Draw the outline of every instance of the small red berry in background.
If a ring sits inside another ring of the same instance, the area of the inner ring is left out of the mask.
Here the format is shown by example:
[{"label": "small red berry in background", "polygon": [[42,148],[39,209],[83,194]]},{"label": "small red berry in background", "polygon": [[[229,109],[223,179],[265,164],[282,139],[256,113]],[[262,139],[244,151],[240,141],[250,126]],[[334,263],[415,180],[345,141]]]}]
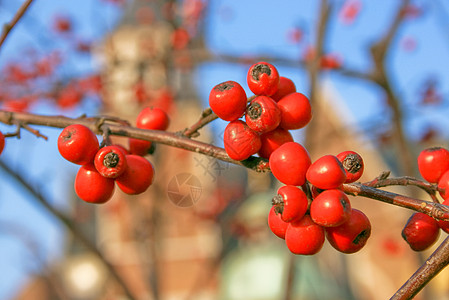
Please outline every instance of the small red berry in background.
[{"label": "small red berry in background", "polygon": [[271,96],[272,99],[277,102],[282,98],[288,94],[296,92],[296,87],[294,83],[291,79],[284,77],[281,76],[279,80],[278,89],[276,93]]},{"label": "small red berry in background", "polygon": [[128,141],[129,145],[129,151],[132,155],[133,154],[141,156],[144,156],[150,153],[151,151],[152,146],[152,142],[150,141],[143,140],[131,138],[130,137]]},{"label": "small red berry in background", "polygon": [[123,192],[127,194],[134,195],[139,194],[145,192],[152,183],[154,178],[154,169],[152,164],[146,159],[140,156],[131,154],[126,156],[127,167],[123,174],[116,178],[116,182],[118,186]]},{"label": "small red berry in background", "polygon": [[310,215],[313,221],[317,224],[326,227],[335,227],[341,225],[348,220],[351,214],[351,205],[349,199],[343,191],[336,189],[329,189],[331,190],[326,190],[319,194],[312,202],[310,209]]},{"label": "small red berry in background", "polygon": [[440,228],[437,221],[431,217],[421,212],[417,212],[410,217],[402,231],[402,236],[407,243],[408,243],[412,250],[417,251],[422,251],[428,248],[434,244],[438,238],[440,234]]},{"label": "small red berry in background", "polygon": [[209,105],[213,112],[221,119],[228,121],[233,121],[238,119],[242,116],[246,109],[247,103],[247,98],[246,93],[243,88],[240,84],[234,81],[226,81],[215,86],[211,91],[209,95]]},{"label": "small red berry in background", "polygon": [[276,129],[281,121],[281,112],[278,106],[274,100],[267,96],[258,96],[252,100],[250,104],[246,109],[245,120],[248,126],[253,130],[259,133],[265,133]]},{"label": "small red berry in background", "polygon": [[308,98],[304,95],[300,93],[294,92],[296,93],[291,93],[285,96],[278,101],[278,105],[281,112],[281,121],[279,126],[285,129],[298,129],[302,128],[308,124],[312,118],[312,109]]},{"label": "small red berry in background", "polygon": [[285,236],[286,245],[291,252],[295,254],[306,255],[312,255],[318,253],[321,249],[324,243],[325,239],[325,233],[324,228],[320,226],[313,222],[309,215],[305,215],[304,217],[297,221],[290,223],[287,229]]},{"label": "small red berry in background", "polygon": [[308,206],[308,200],[306,194],[300,189],[295,186],[290,185],[286,185],[278,189],[277,194],[273,199],[272,202],[275,207],[276,212],[281,215],[281,219],[285,222],[291,222],[302,218],[305,214],[307,210]]},{"label": "small red berry in background", "polygon": [[348,221],[339,226],[335,227],[329,227],[325,228],[326,232],[326,237],[330,244],[337,250],[341,252],[349,254],[354,253],[358,251],[363,248],[371,234],[371,225],[369,220],[367,216],[361,211],[356,209],[352,209],[350,217]]},{"label": "small red berry in background", "polygon": [[76,176],[74,185],[77,196],[86,202],[99,204],[104,203],[109,200],[112,196],[114,191],[114,179],[104,177],[98,172],[93,164],[88,164],[80,167]]},{"label": "small red berry in background", "polygon": [[[437,221],[439,226],[444,232],[449,233],[449,221],[439,220]],[[449,206],[449,198],[448,200],[445,200],[441,203],[444,205]]]},{"label": "small red berry in background", "polygon": [[439,193],[444,200],[449,199],[449,170],[444,173],[443,174],[438,182],[438,185]]},{"label": "small red berry in background", "polygon": [[229,123],[226,127],[224,133],[224,147],[226,152],[229,156],[232,159],[241,161],[248,158],[252,155],[257,153],[261,147],[261,143],[259,135],[250,128],[248,126],[246,123],[240,120],[236,120]]},{"label": "small red berry in background", "polygon": [[170,120],[166,112],[159,108],[155,107],[146,107],[141,111],[137,117],[136,122],[136,128],[155,130],[165,130],[169,127]]},{"label": "small red berry in background", "polygon": [[289,223],[285,222],[282,220],[280,214],[275,213],[275,206],[272,206],[269,213],[268,218],[268,224],[270,229],[274,234],[280,238],[285,239],[285,234]]},{"label": "small red berry in background", "polygon": [[354,151],[345,151],[340,153],[336,156],[343,166],[346,172],[346,178],[345,183],[351,183],[357,181],[362,176],[364,169],[364,163],[362,157]]},{"label": "small red berry in background", "polygon": [[260,95],[271,96],[277,91],[280,79],[279,74],[276,68],[272,65],[266,62],[259,62],[250,66],[247,76],[247,82],[248,86],[252,92],[256,95]]},{"label": "small red berry in background", "polygon": [[330,155],[326,155],[313,162],[307,171],[306,177],[309,182],[313,185],[321,189],[334,189],[339,187],[345,182],[346,178],[346,172],[341,163],[336,156]]},{"label": "small red berry in background", "polygon": [[443,174],[444,173],[449,170],[449,152],[447,149],[440,147],[433,147],[421,151],[417,159],[418,164],[418,168],[421,175],[425,180],[431,183],[438,183],[438,182]]},{"label": "small red berry in background", "polygon": [[260,135],[261,143],[261,147],[258,153],[259,156],[268,159],[273,151],[283,144],[289,142],[294,142],[293,137],[289,131],[278,127],[271,131]]},{"label": "small red berry in background", "polygon": [[127,166],[125,155],[124,151],[118,147],[114,146],[107,146],[100,149],[97,153],[94,159],[94,163],[95,167],[100,174],[105,177],[110,178],[115,178],[121,175],[125,170]]},{"label": "small red berry in background", "polygon": [[66,127],[61,133],[58,138],[58,149],[61,155],[67,160],[73,163],[81,165],[92,163],[95,156],[99,149],[99,143],[97,138],[95,134],[87,127],[83,125],[79,124],[74,124]]},{"label": "small red berry in background", "polygon": [[278,180],[287,185],[301,186],[305,183],[307,170],[311,164],[311,159],[306,149],[298,143],[294,142],[287,142],[275,150],[271,155],[269,159],[269,165],[273,174]]},{"label": "small red berry in background", "polygon": [[5,142],[5,138],[2,132],[0,130],[0,154],[1,154],[4,148]]}]

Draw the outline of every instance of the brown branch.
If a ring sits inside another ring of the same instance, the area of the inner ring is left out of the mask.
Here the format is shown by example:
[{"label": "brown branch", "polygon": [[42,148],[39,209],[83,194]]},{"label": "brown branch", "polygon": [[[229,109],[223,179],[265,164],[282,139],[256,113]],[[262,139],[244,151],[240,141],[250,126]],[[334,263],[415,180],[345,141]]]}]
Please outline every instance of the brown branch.
[{"label": "brown branch", "polygon": [[115,267],[108,262],[94,244],[83,234],[69,217],[51,205],[49,201],[38,191],[20,174],[11,168],[1,160],[0,162],[0,168],[10,175],[14,180],[22,185],[37,201],[40,204],[49,212],[59,220],[72,234],[76,238],[105,265],[110,274],[116,281],[129,299],[135,299],[131,293],[128,287],[116,270]]},{"label": "brown branch", "polygon": [[442,270],[449,264],[449,237],[447,237],[440,245],[426,260],[422,265],[406,282],[389,300],[401,300],[412,299],[425,286]]},{"label": "brown branch", "polygon": [[218,118],[218,117],[209,107],[202,112],[201,118],[198,121],[188,128],[185,129],[182,133],[184,136],[189,137],[195,137],[199,136],[199,134],[198,130],[202,128],[211,122]]},{"label": "brown branch", "polygon": [[22,5],[16,13],[12,20],[10,22],[3,25],[3,29],[2,33],[0,37],[0,49],[11,31],[25,13],[31,4],[33,0],[26,0]]}]

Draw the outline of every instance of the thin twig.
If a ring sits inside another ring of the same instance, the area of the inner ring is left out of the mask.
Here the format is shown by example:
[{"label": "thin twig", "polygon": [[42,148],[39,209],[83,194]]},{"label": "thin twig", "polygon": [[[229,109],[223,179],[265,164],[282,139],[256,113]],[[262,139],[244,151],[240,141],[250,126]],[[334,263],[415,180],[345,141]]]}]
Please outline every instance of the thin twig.
[{"label": "thin twig", "polygon": [[199,120],[191,126],[190,127],[185,129],[182,134],[187,137],[195,137],[199,136],[199,134],[198,130],[202,128],[206,125],[218,118],[218,116],[209,108],[208,108],[203,111],[201,116]]},{"label": "thin twig", "polygon": [[10,22],[3,25],[3,29],[2,33],[0,37],[0,49],[9,34],[14,27],[22,17],[25,13],[31,4],[33,0],[26,0],[22,5],[16,13],[12,20]]}]

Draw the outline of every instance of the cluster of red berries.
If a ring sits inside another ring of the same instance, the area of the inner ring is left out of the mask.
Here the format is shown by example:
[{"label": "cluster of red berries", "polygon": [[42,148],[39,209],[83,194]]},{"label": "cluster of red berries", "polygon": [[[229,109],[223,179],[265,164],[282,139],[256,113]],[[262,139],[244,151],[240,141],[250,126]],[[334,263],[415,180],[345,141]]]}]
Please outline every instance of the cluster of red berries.
[{"label": "cluster of red berries", "polygon": [[[289,130],[300,129],[307,125],[312,117],[312,109],[307,97],[297,92],[294,83],[286,77],[281,77],[274,66],[265,62],[260,62],[251,66],[247,75],[247,83],[249,88],[255,95],[248,101],[244,90],[237,82],[229,81],[216,85],[209,94],[209,105],[218,117],[229,122],[224,132],[224,148],[231,159],[243,160],[257,153],[261,157],[269,159],[269,166],[274,176],[285,185],[278,190],[278,195],[273,198],[273,205],[268,218],[269,226],[275,235],[284,239],[290,251],[296,254],[310,255],[319,252],[326,238],[334,248],[345,253],[354,253],[364,246],[371,232],[370,222],[364,213],[351,207],[348,197],[339,187],[344,183],[354,182],[361,177],[364,167],[362,157],[353,151],[345,151],[336,156],[326,155],[312,163],[308,152],[301,144],[294,142]],[[306,196],[306,191],[310,188],[312,184],[310,196]],[[239,120],[243,115],[245,120]]]},{"label": "cluster of red berries", "polygon": [[[417,158],[419,172],[426,181],[433,184],[437,184],[439,195],[445,200],[441,203],[449,206],[449,192],[449,151],[441,147],[434,147],[422,150]],[[408,220],[402,231],[402,236],[412,249],[416,251],[421,251],[427,249],[435,243],[439,237],[441,229],[449,234],[449,221],[439,220],[438,221],[428,215],[420,212],[415,212]]]},{"label": "cluster of red berries", "polygon": [[[70,162],[77,164],[81,166],[77,173],[75,180],[75,192],[82,200],[92,203],[105,203],[112,197],[116,183],[119,188],[126,194],[134,195],[142,193],[152,184],[154,176],[154,167],[148,160],[141,155],[147,154],[147,150],[152,146],[150,142],[143,141],[136,150],[141,151],[137,155],[132,145],[136,144],[137,142],[130,141],[130,151],[126,150],[123,146],[116,144],[101,147],[96,135],[86,126],[79,124],[74,124],[65,128],[58,137],[58,148],[61,155]],[[145,108],[139,115],[137,119],[138,128],[164,130],[168,127],[169,121],[168,116],[161,110],[153,108]]]},{"label": "cluster of red berries", "polygon": [[[306,96],[297,92],[294,84],[291,79],[279,76],[277,69],[271,64],[264,62],[260,62],[251,66],[247,75],[247,83],[249,88],[255,95],[248,101],[245,91],[240,84],[234,81],[226,81],[215,86],[211,91],[209,97],[209,104],[213,112],[220,118],[229,122],[224,131],[224,146],[229,157],[235,160],[244,160],[257,153],[260,157],[268,158],[273,151],[283,143],[294,141],[289,130],[303,128],[312,119],[312,112],[310,102]],[[239,119],[244,115],[245,121]]]}]

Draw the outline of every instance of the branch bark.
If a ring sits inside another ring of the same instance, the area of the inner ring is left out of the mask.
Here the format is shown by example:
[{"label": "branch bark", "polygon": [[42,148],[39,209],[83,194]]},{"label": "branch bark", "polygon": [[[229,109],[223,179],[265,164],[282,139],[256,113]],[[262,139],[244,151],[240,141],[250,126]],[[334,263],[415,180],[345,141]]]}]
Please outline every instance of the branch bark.
[{"label": "branch bark", "polygon": [[22,5],[16,13],[12,20],[10,22],[3,25],[3,29],[2,33],[0,37],[0,50],[9,34],[26,12],[33,1],[34,0],[26,0]]}]

